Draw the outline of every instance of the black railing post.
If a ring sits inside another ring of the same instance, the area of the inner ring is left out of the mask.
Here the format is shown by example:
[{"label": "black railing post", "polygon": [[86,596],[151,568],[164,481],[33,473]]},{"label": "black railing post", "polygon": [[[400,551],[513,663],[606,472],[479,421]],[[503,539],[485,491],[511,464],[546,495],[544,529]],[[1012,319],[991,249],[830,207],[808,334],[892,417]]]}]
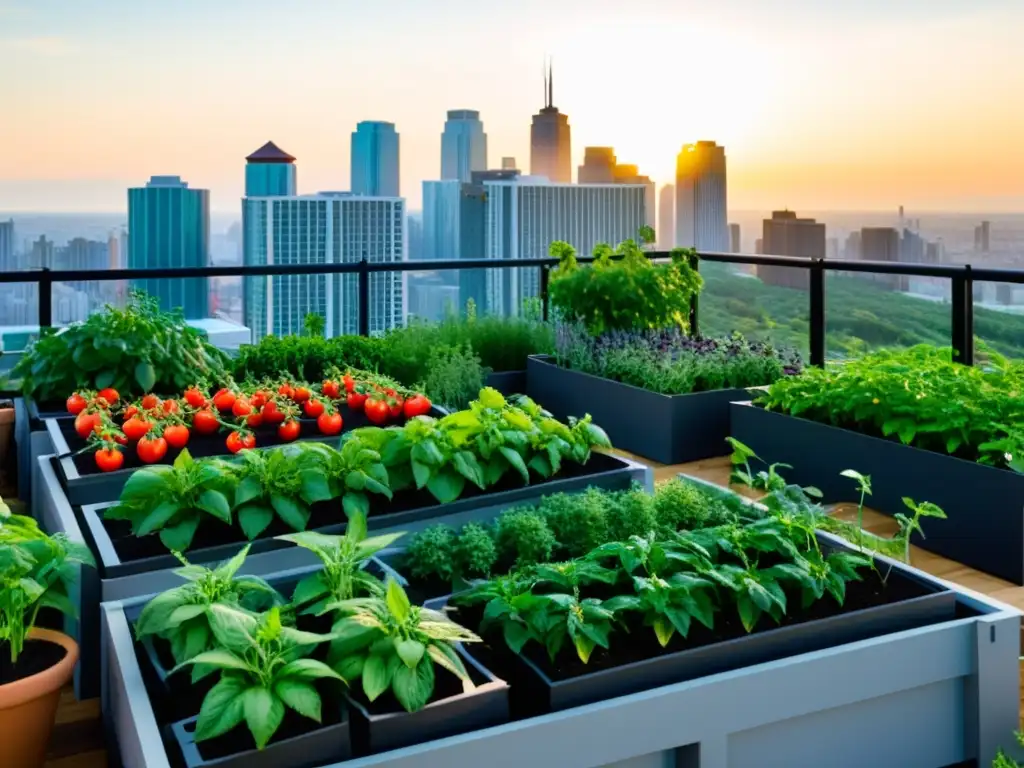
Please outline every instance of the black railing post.
[{"label": "black railing post", "polygon": [[52,281],[49,275],[50,271],[49,267],[43,267],[38,282],[38,318],[40,329],[52,327]]},{"label": "black railing post", "polygon": [[825,365],[826,342],[825,335],[826,331],[825,320],[825,276],[823,259],[815,258],[811,260],[809,271],[809,333],[810,361],[811,365],[821,367]]},{"label": "black railing post", "polygon": [[951,293],[951,323],[953,356],[955,361],[967,365],[974,365],[974,311],[973,280],[970,264],[964,266],[962,275],[952,278]]},{"label": "black railing post", "polygon": [[360,262],[360,269],[358,273],[358,331],[359,335],[366,337],[370,336],[370,287],[369,280],[370,276],[367,261],[364,257]]},{"label": "black railing post", "polygon": [[[688,320],[690,337],[695,338],[699,336],[699,292],[695,292],[690,299],[689,315]],[[690,255],[688,259],[690,268],[699,272],[699,256],[695,253]]]},{"label": "black railing post", "polygon": [[549,318],[549,290],[550,268],[546,266],[540,267],[539,286],[539,296],[541,304],[542,321],[547,322]]}]

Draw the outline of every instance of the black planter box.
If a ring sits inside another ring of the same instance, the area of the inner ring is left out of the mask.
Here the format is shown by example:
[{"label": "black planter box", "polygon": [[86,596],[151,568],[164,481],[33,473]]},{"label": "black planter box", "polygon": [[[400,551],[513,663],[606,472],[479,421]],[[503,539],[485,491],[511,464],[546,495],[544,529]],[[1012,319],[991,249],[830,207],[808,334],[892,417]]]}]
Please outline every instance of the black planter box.
[{"label": "black planter box", "polygon": [[[85,468],[94,469],[93,460],[89,453],[72,456],[72,451],[86,444],[75,432],[73,420],[48,419],[44,422],[59,458],[58,467],[61,482],[72,505],[96,504],[117,500],[127,480],[136,470],[146,466],[134,458],[134,446],[125,447],[125,467],[112,472],[84,471]],[[343,434],[370,424],[364,413],[342,409],[344,425],[342,434],[332,436],[324,435],[318,431],[315,419],[300,418],[301,431],[298,442],[319,442],[337,447]],[[195,435],[187,447],[195,458],[214,456],[231,457],[224,444],[228,433],[222,432],[215,434],[216,440],[211,440],[206,436]],[[273,447],[287,444],[276,438],[275,427],[256,428],[257,447]],[[168,447],[167,456],[158,464],[171,464],[180,451]],[[433,407],[430,416],[442,417],[446,412]],[[199,449],[194,443],[202,441]]]},{"label": "black planter box", "polygon": [[68,412],[64,403],[38,403],[29,397],[25,401],[31,431],[41,431],[46,429],[44,422],[49,419],[54,419],[73,423],[75,416]]},{"label": "black planter box", "polygon": [[497,390],[503,395],[507,396],[515,394],[525,394],[527,387],[527,377],[526,370],[520,370],[517,371],[492,372],[486,377],[485,385],[493,388]]},{"label": "black planter box", "polygon": [[[509,689],[506,682],[498,678],[478,662],[462,644],[456,644],[456,649],[476,686],[473,690],[436,700],[414,714],[403,711],[384,714],[372,714],[352,691],[346,693],[350,709],[351,733],[353,752],[356,756],[371,755],[507,723],[509,719]],[[436,668],[436,676],[451,675],[448,671]]]},{"label": "black planter box", "polygon": [[[174,723],[169,728],[171,741],[176,743],[186,768],[293,768],[316,768],[350,759],[353,755],[348,714],[343,711],[339,722],[299,735],[268,744],[263,750],[252,749],[236,754],[204,760],[193,738],[196,717]],[[244,720],[237,728],[246,728]]]},{"label": "black planter box", "polygon": [[855,482],[838,474],[848,468],[872,477],[872,495],[866,498],[865,505],[884,514],[909,513],[901,498],[932,502],[943,509],[948,519],[924,518],[924,539],[915,533],[911,541],[922,548],[1019,585],[1024,584],[1024,475],[921,449],[753,406],[749,402],[731,404],[732,435],[753,449],[764,461],[789,463],[793,468],[782,472],[789,482],[816,486],[824,493],[824,503],[855,502],[859,496]]},{"label": "black planter box", "polygon": [[588,413],[605,430],[616,447],[662,464],[678,464],[721,455],[726,452],[725,440],[729,433],[729,402],[750,397],[745,389],[730,389],[678,395],[664,395],[623,383],[561,367],[550,356],[530,356],[527,362],[527,395],[563,422],[569,415],[581,417]]},{"label": "black planter box", "polygon": [[[666,685],[704,677],[728,671],[951,620],[958,616],[955,593],[923,578],[894,569],[888,576],[890,583],[901,582],[922,592],[917,597],[820,619],[757,632],[734,639],[633,662],[562,680],[553,680],[532,661],[521,655],[515,656],[517,668],[513,686],[514,710],[518,716],[531,716],[559,711]],[[879,566],[884,571],[886,565],[880,559]]]}]

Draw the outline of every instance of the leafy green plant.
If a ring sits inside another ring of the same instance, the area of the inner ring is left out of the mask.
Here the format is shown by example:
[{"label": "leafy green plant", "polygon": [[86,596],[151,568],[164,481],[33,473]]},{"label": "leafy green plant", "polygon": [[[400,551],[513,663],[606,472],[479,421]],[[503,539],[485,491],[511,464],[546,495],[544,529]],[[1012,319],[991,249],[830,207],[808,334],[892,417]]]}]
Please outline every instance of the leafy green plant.
[{"label": "leafy green plant", "polygon": [[[779,491],[786,487],[787,483],[778,471],[778,468],[792,469],[791,465],[779,462],[773,463],[769,465],[750,448],[738,440],[730,436],[725,439],[733,449],[730,458],[732,469],[730,476],[730,482],[749,487],[755,490],[763,490],[767,492]],[[821,491],[815,487],[810,486],[803,488],[807,495],[817,498],[822,496]],[[767,470],[753,471],[750,464],[751,458],[767,465]]]},{"label": "leafy green plant", "polygon": [[453,555],[459,577],[465,580],[476,578],[489,578],[497,561],[497,549],[493,538],[488,530],[482,526],[474,523],[469,523],[463,527],[455,544]]},{"label": "leafy green plant", "polygon": [[900,526],[898,537],[902,539],[904,547],[904,561],[910,563],[910,538],[916,532],[924,539],[924,534],[920,522],[921,517],[928,517],[940,519],[946,519],[946,515],[942,509],[933,503],[927,502],[917,503],[907,497],[902,497],[903,504],[914,514],[909,517],[902,513],[897,513],[894,517]]},{"label": "leafy green plant", "polygon": [[366,517],[360,514],[350,517],[344,536],[325,535],[311,530],[277,537],[313,552],[323,563],[322,569],[305,577],[297,584],[292,597],[292,605],[309,613],[319,613],[328,602],[343,601],[366,595],[378,596],[383,594],[383,583],[366,569],[369,559],[378,552],[390,546],[405,534],[401,532],[368,537]]},{"label": "leafy green plant", "polygon": [[362,439],[352,439],[353,432],[342,441],[338,451],[320,443],[307,443],[307,451],[321,454],[323,470],[331,499],[341,497],[343,509],[349,519],[359,516],[368,517],[370,509],[370,494],[378,494],[390,500],[393,496],[388,472],[382,461],[381,453]]},{"label": "leafy green plant", "polygon": [[469,688],[473,684],[455,648],[455,643],[480,641],[478,636],[455,623],[442,613],[411,605],[405,592],[395,580],[388,580],[384,596],[342,601],[329,607],[342,615],[334,624],[329,660],[333,667],[347,680],[361,679],[363,693],[371,703],[389,689],[404,709],[413,713],[426,706],[434,692],[436,665],[454,674]]},{"label": "leafy green plant", "polygon": [[344,678],[324,663],[311,657],[317,646],[330,638],[284,626],[277,607],[258,617],[228,606],[216,604],[210,607],[210,623],[217,646],[199,654],[179,666],[198,665],[220,672],[220,678],[203,700],[195,730],[195,741],[205,741],[227,733],[245,721],[258,749],[263,749],[271,740],[282,723],[286,707],[315,722],[321,722],[321,697],[315,685],[317,680],[335,680],[344,684]]},{"label": "leafy green plant", "polygon": [[544,497],[536,510],[544,519],[555,538],[557,554],[578,558],[608,540],[607,508],[609,504],[609,494],[605,491],[591,487],[578,494],[568,494],[562,493]]},{"label": "leafy green plant", "polygon": [[12,514],[8,506],[0,500],[0,644],[8,647],[11,664],[16,664],[23,651],[26,639],[34,627],[40,608],[49,607],[73,617],[76,612],[69,595],[82,565],[94,566],[92,555],[85,545],[70,540],[63,534],[50,536],[40,529],[33,518]]},{"label": "leafy green plant", "polygon": [[[645,256],[641,245],[633,240],[627,240],[614,250],[608,245],[598,245],[594,252],[595,261],[588,267],[581,267],[577,261],[575,248],[564,242],[551,243],[550,254],[561,261],[550,276],[550,301],[564,319],[582,322],[591,334],[597,335],[616,330],[662,329],[675,326],[685,330],[688,326],[690,301],[700,290],[703,284],[702,278],[689,262],[697,255],[692,250],[674,249],[669,263],[654,264]],[[646,227],[640,230],[641,243],[650,243],[654,232]]]},{"label": "leafy green plant", "polygon": [[267,336],[261,339],[257,345],[242,345],[234,362],[233,373],[237,380],[260,380],[282,376],[294,377],[307,381],[319,381],[327,377],[332,367],[377,371],[387,355],[386,345],[380,337],[342,336],[326,339],[319,335],[301,336]]},{"label": "leafy green plant", "polygon": [[[230,560],[213,569],[191,564],[181,554],[175,553],[184,566],[173,572],[187,581],[183,585],[160,593],[145,605],[135,624],[136,636],[140,638],[150,635],[159,636],[168,642],[176,663],[180,664],[213,647],[215,640],[210,624],[210,608],[215,604],[235,607],[248,611],[259,612],[284,603],[284,599],[264,579],[254,576],[236,576],[250,550],[247,544]],[[192,676],[194,683],[214,670],[195,664]]]},{"label": "leafy green plant", "polygon": [[105,510],[104,515],[107,519],[126,520],[131,524],[133,535],[142,536],[158,532],[161,540],[169,550],[186,552],[202,520],[212,517],[228,525],[232,523],[231,505],[228,498],[235,492],[231,465],[217,460],[194,461],[188,451],[184,448],[171,466],[161,465],[142,468],[132,474],[124,486],[119,503]]},{"label": "leafy green plant", "polygon": [[451,582],[454,578],[456,571],[455,557],[456,533],[449,525],[437,524],[420,531],[411,537],[404,554],[404,566],[408,571],[409,576],[415,579],[438,579],[445,582]]},{"label": "leafy green plant", "polygon": [[[1015,760],[1000,749],[995,759],[992,764],[992,768],[1021,768],[1021,763]],[[1024,747],[1024,732],[1018,731],[1013,734],[1019,746]]]},{"label": "leafy green plant", "polygon": [[27,349],[12,370],[12,376],[21,379],[22,393],[40,402],[64,401],[75,390],[114,388],[123,396],[134,396],[153,391],[168,393],[177,392],[194,383],[198,377],[218,381],[225,377],[228,355],[208,342],[202,332],[189,326],[180,312],[169,313],[160,311],[157,301],[139,292],[132,294],[125,309],[108,306],[81,322],[59,329],[43,329],[41,337]]},{"label": "leafy green plant", "polygon": [[505,562],[512,563],[519,567],[545,562],[550,559],[556,545],[556,539],[544,518],[531,508],[507,510],[496,520],[496,542],[499,559]]},{"label": "leafy green plant", "polygon": [[871,495],[871,481],[870,476],[866,476],[852,469],[847,469],[839,473],[843,476],[854,480],[857,484],[860,494],[857,513],[858,541],[858,545],[863,546],[863,514],[865,498],[867,495]]},{"label": "leafy green plant", "polygon": [[719,499],[713,498],[694,483],[686,482],[678,478],[674,478],[657,486],[653,496],[653,510],[658,529],[662,531],[674,531],[696,529],[736,521],[736,511]]},{"label": "leafy green plant", "polygon": [[468,346],[439,346],[431,349],[423,382],[423,390],[432,401],[451,409],[465,409],[484,385],[486,370],[481,366],[480,359]]},{"label": "leafy green plant", "polygon": [[645,536],[658,527],[653,497],[635,484],[632,489],[611,493],[608,497],[608,504],[605,515],[608,526],[608,534],[611,540],[627,540],[632,536]]}]

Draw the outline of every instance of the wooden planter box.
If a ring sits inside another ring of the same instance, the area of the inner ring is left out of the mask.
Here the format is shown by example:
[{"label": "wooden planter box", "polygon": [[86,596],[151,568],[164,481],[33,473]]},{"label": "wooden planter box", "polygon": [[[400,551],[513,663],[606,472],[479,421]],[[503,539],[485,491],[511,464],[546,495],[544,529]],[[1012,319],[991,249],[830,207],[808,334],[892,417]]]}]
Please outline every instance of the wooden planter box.
[{"label": "wooden planter box", "polygon": [[[964,764],[989,765],[1000,747],[1008,744],[1019,725],[1019,612],[896,563],[895,570],[954,591],[957,618],[667,685],[624,696],[341,763],[329,768],[481,768],[521,768],[525,766],[571,768],[792,768],[821,764],[825,754],[829,768],[889,767],[926,768]],[[170,768],[137,662],[123,602],[102,605],[104,716],[111,751],[126,768]]]},{"label": "wooden planter box", "polygon": [[[79,610],[79,619],[71,634],[80,641],[81,655],[76,671],[76,694],[79,699],[97,696],[99,679],[98,652],[95,645],[99,603],[157,593],[178,585],[181,580],[172,572],[181,565],[171,554],[123,563],[102,521],[102,510],[111,504],[72,506],[61,485],[53,456],[39,457],[37,492],[42,500],[40,522],[51,532],[64,531],[77,540],[88,542],[97,562],[97,569],[85,569],[73,600]],[[653,490],[653,473],[649,467],[626,459],[595,453],[587,467],[593,469],[585,474],[459,500],[448,504],[436,504],[391,515],[370,516],[369,527],[376,533],[399,531],[413,533],[438,522],[458,526],[469,522],[490,520],[509,507],[534,503],[544,496],[561,492],[580,492],[591,486],[613,490],[628,489],[635,481]],[[319,560],[308,550],[271,538],[254,540],[243,572],[264,576],[278,572],[318,564]],[[185,554],[191,562],[202,564],[221,562],[232,557],[245,542],[241,540],[232,544],[191,550]],[[338,534],[345,532],[344,522],[316,529],[323,533]]]},{"label": "wooden planter box", "polygon": [[924,549],[1020,585],[1024,584],[1024,475],[925,450],[753,406],[749,401],[731,404],[731,435],[753,449],[764,461],[789,463],[793,468],[782,471],[788,482],[819,487],[826,503],[855,502],[859,496],[855,482],[838,474],[849,468],[871,477],[872,493],[865,502],[870,508],[889,515],[908,511],[902,501],[903,497],[935,503],[945,511],[947,520],[929,518],[924,521],[925,538],[915,534],[911,541]]},{"label": "wooden planter box", "polygon": [[726,438],[729,434],[729,403],[749,396],[746,389],[731,389],[676,395],[664,395],[627,384],[561,367],[550,356],[532,356],[528,358],[527,379],[527,395],[563,422],[569,415],[581,417],[588,413],[605,430],[616,447],[664,464],[677,464],[721,455],[727,452]]}]

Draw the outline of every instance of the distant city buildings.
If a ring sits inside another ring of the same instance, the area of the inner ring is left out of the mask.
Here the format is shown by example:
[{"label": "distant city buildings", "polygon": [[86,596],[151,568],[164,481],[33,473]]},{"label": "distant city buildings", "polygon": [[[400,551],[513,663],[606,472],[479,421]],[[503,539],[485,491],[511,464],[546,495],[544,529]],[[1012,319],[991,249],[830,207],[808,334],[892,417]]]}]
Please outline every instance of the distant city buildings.
[{"label": "distant city buildings", "polygon": [[470,182],[472,172],[487,170],[487,138],[478,110],[450,110],[447,114],[447,118],[441,138],[441,180],[457,180],[464,183]]},{"label": "distant city buildings", "polygon": [[677,159],[675,194],[676,202],[676,244],[683,247],[694,247],[699,251],[724,252],[729,250],[729,237],[727,225],[727,202],[726,157],[724,148],[711,141],[700,141],[695,144],[684,145]]},{"label": "distant city buildings", "polygon": [[245,190],[245,197],[292,196],[297,195],[297,175],[294,163],[295,158],[270,141],[246,157]]},{"label": "distant city buildings", "polygon": [[826,238],[826,258],[831,259],[840,259],[839,250],[839,242],[838,238],[832,237]]},{"label": "distant city buildings", "polygon": [[392,122],[364,121],[359,123],[351,138],[351,190],[353,194],[380,197],[400,197],[399,171],[400,167],[399,144],[399,136]]},{"label": "distant city buildings", "polygon": [[730,252],[737,254],[742,253],[741,232],[740,225],[737,223],[731,223],[728,225],[729,231]]},{"label": "distant city buildings", "polygon": [[668,184],[661,187],[658,202],[658,225],[656,231],[658,250],[670,250],[675,247],[675,206],[674,185]]},{"label": "distant city buildings", "polygon": [[[795,212],[785,210],[773,212],[771,218],[764,220],[761,243],[762,252],[767,255],[786,256],[805,258],[825,258],[826,254],[825,224],[817,222],[812,218],[799,218]],[[807,290],[809,283],[809,276],[807,270],[790,267],[757,265],[757,274],[764,283],[777,286]]]},{"label": "distant city buildings", "polygon": [[518,166],[515,157],[506,156],[502,158],[501,165],[501,170],[517,170]]},{"label": "distant city buildings", "polygon": [[0,220],[0,272],[14,271],[15,267],[15,236],[14,223],[13,219],[5,222]]},{"label": "distant city buildings", "polygon": [[585,147],[584,163],[578,167],[578,183],[583,184],[620,184],[641,185],[645,186],[645,208],[647,215],[646,224],[654,228],[656,223],[656,211],[655,184],[649,177],[640,175],[638,166],[630,164],[619,164],[612,147]]},{"label": "distant city buildings", "polygon": [[989,253],[990,249],[991,221],[982,221],[974,230],[974,251],[978,253]]},{"label": "distant city buildings", "polygon": [[[128,189],[128,228],[129,234],[128,267],[132,269],[202,267],[208,264],[209,238],[209,191],[202,189],[192,189],[177,176],[153,176],[145,187]],[[133,286],[156,298],[164,311],[180,308],[188,319],[209,317],[208,281],[203,277],[133,281]]]},{"label": "distant city buildings", "polygon": [[568,183],[572,182],[571,151],[571,131],[567,115],[560,113],[553,103],[553,73],[549,67],[545,88],[545,106],[533,118],[531,129],[531,175],[547,177],[551,182]]},{"label": "distant city buildings", "polygon": [[[867,261],[900,262],[901,240],[899,231],[891,227],[867,227],[860,230],[860,244],[861,258]],[[886,275],[863,273],[863,276],[890,290],[906,291],[908,287],[908,280],[906,275]]]}]

